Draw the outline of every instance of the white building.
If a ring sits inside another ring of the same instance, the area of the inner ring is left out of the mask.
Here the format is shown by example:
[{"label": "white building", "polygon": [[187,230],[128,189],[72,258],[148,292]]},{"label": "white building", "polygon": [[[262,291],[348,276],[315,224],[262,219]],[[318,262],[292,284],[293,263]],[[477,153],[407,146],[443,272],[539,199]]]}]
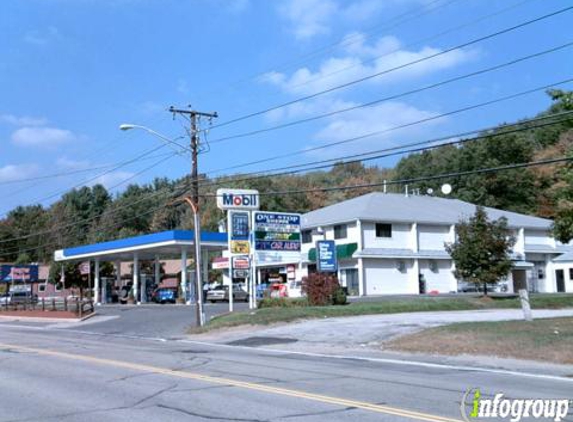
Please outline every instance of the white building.
[{"label": "white building", "polygon": [[[302,220],[302,263],[300,267],[300,277],[315,269],[316,251],[314,242],[324,239],[335,239],[339,261],[339,279],[351,294],[368,295],[396,294],[443,293],[458,291],[458,283],[453,274],[453,262],[444,247],[445,242],[453,242],[455,235],[455,224],[475,214],[475,205],[458,200],[424,196],[407,196],[396,194],[372,193],[304,214]],[[573,291],[573,272],[567,271],[566,282],[556,281],[563,273],[556,271],[559,255],[573,250],[571,246],[559,244],[550,234],[551,220],[485,207],[490,220],[505,217],[517,240],[512,254],[514,268],[508,281],[509,292],[524,283],[530,291],[541,292]],[[573,252],[567,265],[573,269]]]}]

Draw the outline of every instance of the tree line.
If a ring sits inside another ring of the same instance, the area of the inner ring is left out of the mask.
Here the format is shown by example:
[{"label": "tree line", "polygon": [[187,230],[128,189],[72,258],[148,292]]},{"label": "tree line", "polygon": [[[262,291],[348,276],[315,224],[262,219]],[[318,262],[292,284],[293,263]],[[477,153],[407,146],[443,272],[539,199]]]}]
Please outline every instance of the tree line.
[{"label": "tree line", "polygon": [[[216,230],[224,215],[216,206],[213,195],[218,187],[234,187],[260,190],[262,209],[295,212],[305,212],[381,189],[383,180],[402,180],[572,155],[573,133],[573,119],[556,124],[501,136],[489,136],[484,139],[455,146],[447,146],[408,155],[401,159],[394,168],[383,168],[355,162],[334,164],[329,170],[286,175],[252,178],[239,174],[229,177],[210,179],[204,176],[201,183],[202,226],[204,230]],[[50,206],[35,205],[19,206],[10,211],[0,222],[0,261],[24,263],[51,261],[55,249],[115,239],[162,230],[190,229],[194,226],[191,210],[183,203],[177,203],[174,199],[188,191],[189,180],[185,178],[173,180],[158,178],[149,183],[129,185],[125,190],[113,195],[102,185],[87,186],[70,190]],[[424,194],[431,188],[439,196],[439,185],[448,182],[454,187],[450,197],[486,206],[555,219],[555,234],[559,240],[567,241],[573,237],[573,164],[566,163],[486,174],[479,174],[412,184],[409,188]],[[548,116],[573,109],[573,93],[553,89],[549,94],[552,100],[552,105],[538,116]],[[314,188],[378,183],[379,187],[328,191],[315,191],[284,195],[264,195],[265,191],[302,191]],[[513,125],[505,123],[492,133],[505,131]],[[403,186],[393,186],[389,191],[402,192]]]}]

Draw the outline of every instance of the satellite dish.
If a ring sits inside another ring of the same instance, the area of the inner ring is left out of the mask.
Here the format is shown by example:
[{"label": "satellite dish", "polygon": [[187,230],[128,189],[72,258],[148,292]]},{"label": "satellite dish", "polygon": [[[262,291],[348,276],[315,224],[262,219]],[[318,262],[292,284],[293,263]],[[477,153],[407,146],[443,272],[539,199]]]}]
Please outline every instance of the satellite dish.
[{"label": "satellite dish", "polygon": [[446,183],[441,186],[441,190],[442,194],[447,195],[449,195],[452,191],[452,187],[451,185]]},{"label": "satellite dish", "polygon": [[433,188],[428,188],[426,192],[428,195],[432,195],[434,192]]}]

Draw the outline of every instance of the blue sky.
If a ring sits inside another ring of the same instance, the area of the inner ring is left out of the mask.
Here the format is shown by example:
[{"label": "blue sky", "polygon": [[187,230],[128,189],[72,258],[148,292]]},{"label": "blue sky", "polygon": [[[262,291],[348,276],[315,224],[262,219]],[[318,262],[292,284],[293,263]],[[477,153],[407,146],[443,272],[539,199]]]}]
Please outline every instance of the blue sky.
[{"label": "blue sky", "polygon": [[[354,0],[3,0],[0,4],[0,190],[0,215],[17,205],[53,202],[61,192],[76,185],[100,182],[117,192],[129,181],[146,182],[157,176],[178,177],[189,171],[189,157],[176,155],[146,172],[137,173],[170,154],[169,147],[162,148],[148,158],[117,169],[88,170],[127,161],[161,144],[156,138],[142,131],[119,132],[118,125],[126,122],[148,126],[172,138],[186,135],[182,120],[173,120],[166,108],[171,105],[219,112],[216,124],[396,66],[568,6],[570,2],[555,0]],[[212,144],[209,152],[201,155],[200,171],[208,173],[242,163],[308,148],[391,127],[572,77],[571,48],[504,69],[435,89],[287,129]],[[268,127],[393,95],[573,41],[570,11],[542,22],[363,83],[208,132],[209,140]],[[253,171],[362,152],[496,124],[534,115],[548,106],[549,100],[542,92],[357,142],[244,168]],[[27,182],[18,180],[79,170],[70,176]],[[394,165],[395,159],[377,164]]]}]

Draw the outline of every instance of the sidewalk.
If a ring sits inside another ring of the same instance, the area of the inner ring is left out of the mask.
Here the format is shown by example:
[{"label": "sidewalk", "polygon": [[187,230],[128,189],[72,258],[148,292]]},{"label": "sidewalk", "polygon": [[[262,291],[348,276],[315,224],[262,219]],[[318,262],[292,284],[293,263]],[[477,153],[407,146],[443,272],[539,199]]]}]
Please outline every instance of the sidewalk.
[{"label": "sidewalk", "polygon": [[[383,343],[398,336],[413,333],[427,328],[459,322],[496,321],[518,320],[523,319],[522,311],[515,309],[496,310],[423,312],[362,316],[311,320],[265,327],[240,327],[188,336],[189,340],[204,341],[210,343],[286,351],[319,357],[322,355],[353,359],[382,360],[409,362],[420,362],[432,364],[489,368],[495,370],[523,371],[529,373],[571,377],[573,373],[573,366],[484,356],[446,356],[383,351]],[[538,319],[573,316],[573,308],[559,310],[533,310],[533,316]]]}]

